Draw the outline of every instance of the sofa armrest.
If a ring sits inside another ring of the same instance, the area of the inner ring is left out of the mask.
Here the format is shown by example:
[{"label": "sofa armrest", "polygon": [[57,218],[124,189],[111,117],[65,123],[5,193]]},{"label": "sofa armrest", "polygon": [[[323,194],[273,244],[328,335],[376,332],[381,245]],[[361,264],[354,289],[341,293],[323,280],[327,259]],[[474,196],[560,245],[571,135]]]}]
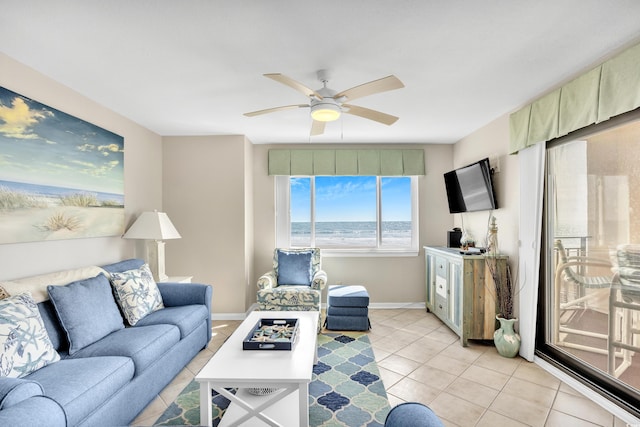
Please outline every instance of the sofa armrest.
[{"label": "sofa armrest", "polygon": [[191,283],[159,282],[157,285],[162,297],[164,306],[168,307],[190,305],[205,305],[208,313],[207,324],[207,331],[208,335],[207,343],[211,338],[211,306],[213,289],[211,285]]},{"label": "sofa armrest", "polygon": [[314,274],[311,287],[314,289],[318,290],[322,290],[325,288],[327,281],[327,275],[325,271],[321,270],[319,270]]},{"label": "sofa armrest", "polygon": [[271,289],[277,287],[277,280],[275,272],[273,270],[267,273],[266,273],[259,277],[257,284],[258,288],[262,290]]},{"label": "sofa armrest", "polygon": [[165,306],[178,306],[198,304],[206,304],[210,309],[212,294],[212,287],[209,285],[193,283],[159,282],[157,285],[160,292]]},{"label": "sofa armrest", "polygon": [[20,378],[0,377],[0,410],[13,406],[31,397],[43,395],[43,390],[41,386],[38,382]]},{"label": "sofa armrest", "polygon": [[20,402],[12,406],[0,410],[0,426],[25,427],[41,426],[54,427],[66,427],[67,423],[66,415],[62,407],[54,400],[46,396],[34,396]]}]

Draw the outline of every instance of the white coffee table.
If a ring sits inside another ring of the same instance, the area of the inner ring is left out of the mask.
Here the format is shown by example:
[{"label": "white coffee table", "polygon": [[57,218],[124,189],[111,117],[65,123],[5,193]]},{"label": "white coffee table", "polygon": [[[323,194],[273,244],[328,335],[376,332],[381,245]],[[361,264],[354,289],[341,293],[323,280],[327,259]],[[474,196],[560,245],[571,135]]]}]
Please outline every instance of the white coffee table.
[{"label": "white coffee table", "polygon": [[[309,419],[308,386],[312,378],[313,365],[317,363],[317,347],[318,313],[314,311],[254,311],[240,324],[236,330],[195,377],[200,384],[200,424],[212,426],[211,392],[212,388],[231,401],[219,426],[292,426],[309,427]],[[242,341],[261,318],[294,318],[299,319],[298,339],[291,351],[283,350],[243,350]],[[245,388],[262,388],[273,387],[281,390],[265,396],[257,396],[247,392]],[[235,395],[226,390],[226,388],[239,388]]]}]

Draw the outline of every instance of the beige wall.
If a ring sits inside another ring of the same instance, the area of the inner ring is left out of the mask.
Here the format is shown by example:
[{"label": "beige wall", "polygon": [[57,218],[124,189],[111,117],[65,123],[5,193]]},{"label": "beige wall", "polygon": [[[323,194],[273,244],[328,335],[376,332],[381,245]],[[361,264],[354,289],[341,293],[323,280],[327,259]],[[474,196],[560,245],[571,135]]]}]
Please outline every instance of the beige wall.
[{"label": "beige wall", "polygon": [[[421,247],[425,245],[446,245],[446,233],[453,225],[453,217],[448,213],[443,174],[453,167],[453,147],[449,145],[424,144],[420,145],[402,146],[376,145],[376,148],[423,148],[425,152],[426,175],[419,178],[420,255],[411,257],[323,257],[323,269],[327,272],[330,284],[361,284],[367,287],[372,303],[424,303],[425,293],[424,255]],[[259,275],[269,270],[272,264],[272,254],[275,244],[275,225],[274,178],[267,175],[267,157],[269,148],[282,148],[282,145],[255,145],[254,150],[254,193],[255,215],[254,235],[255,253],[254,264],[255,272]],[[313,148],[335,148],[335,145],[314,145]],[[309,148],[304,145],[294,146],[287,145],[288,148]],[[363,146],[341,146],[339,148],[363,148]]]},{"label": "beige wall", "polygon": [[[0,53],[0,85],[117,133],[125,137],[125,186],[127,227],[141,211],[157,209],[166,211],[182,235],[183,239],[166,241],[167,275],[194,275],[194,281],[214,284],[214,313],[243,313],[255,300],[255,283],[258,276],[270,268],[275,235],[274,181],[267,173],[267,150],[278,145],[253,145],[242,136],[161,137]],[[453,145],[426,144],[404,146],[410,148],[422,147],[425,151],[426,175],[419,178],[420,245],[446,245],[446,231],[461,223],[461,216],[448,214],[442,174],[450,169],[487,157],[499,157],[501,171],[494,176],[500,208],[496,212],[501,250],[511,256],[512,265],[516,265],[518,228],[518,182],[517,157],[508,155],[508,116],[505,115]],[[9,279],[92,264],[102,264],[133,256],[144,257],[144,243],[110,237],[0,245],[0,279]],[[424,301],[424,256],[421,249],[419,257],[325,257],[323,264],[331,283],[362,284],[367,286],[373,303],[419,303]],[[465,224],[479,240],[485,235],[488,212],[463,214]],[[397,145],[377,145],[376,148],[397,148]]]},{"label": "beige wall", "polygon": [[[496,189],[496,196],[499,208],[493,212],[497,222],[499,247],[500,251],[510,257],[510,265],[513,273],[517,272],[518,256],[519,205],[520,201],[519,186],[519,168],[517,155],[509,155],[509,120],[508,115],[504,115],[471,134],[454,145],[454,167],[460,167],[486,157],[498,159],[500,171],[495,173],[493,178]],[[456,226],[462,227],[462,220],[466,229],[470,230],[477,241],[484,242],[486,237],[489,215],[489,211],[455,214]]]},{"label": "beige wall", "polygon": [[247,195],[251,188],[247,179],[250,175],[251,146],[243,136],[178,136],[163,138],[163,177],[162,181],[164,208],[181,235],[182,239],[166,241],[166,254],[167,274],[177,276],[192,275],[194,282],[214,285],[213,313],[245,313],[247,289],[254,286],[250,283],[251,265],[247,261],[251,256],[252,245],[246,224],[251,221],[251,213],[247,201]]},{"label": "beige wall", "polygon": [[244,146],[244,161],[245,191],[244,195],[245,211],[244,221],[245,239],[245,271],[244,280],[245,288],[244,292],[245,300],[245,307],[249,308],[256,299],[255,272],[253,261],[254,255],[255,230],[254,225],[255,212],[254,195],[253,164],[253,145],[245,137]]},{"label": "beige wall", "polygon": [[[162,162],[161,137],[60,84],[24,65],[0,53],[0,86],[97,125],[124,137],[125,149],[125,189],[126,221],[128,226],[134,216],[145,210],[160,209],[162,205],[162,199],[160,182],[162,178]],[[0,245],[0,279],[11,279],[87,265],[104,264],[139,255],[136,242],[124,240],[119,237],[110,237],[9,244]],[[0,152],[0,166],[2,161]]]}]

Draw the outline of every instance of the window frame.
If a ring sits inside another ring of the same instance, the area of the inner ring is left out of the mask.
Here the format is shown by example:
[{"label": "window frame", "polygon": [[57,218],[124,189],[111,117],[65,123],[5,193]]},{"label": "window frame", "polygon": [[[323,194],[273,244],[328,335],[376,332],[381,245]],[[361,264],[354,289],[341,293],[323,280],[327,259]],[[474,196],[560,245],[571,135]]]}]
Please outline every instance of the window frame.
[{"label": "window frame", "polygon": [[[376,216],[377,240],[376,247],[321,247],[323,256],[351,256],[355,257],[398,256],[419,256],[419,215],[418,176],[402,176],[411,179],[411,245],[406,247],[385,247],[380,245],[381,239],[381,228],[382,204],[381,199],[383,178],[396,178],[401,176],[376,176]],[[290,237],[291,233],[290,210],[290,178],[310,178],[311,198],[311,216],[310,221],[315,225],[315,176],[285,175],[277,175],[275,179],[275,193],[276,247],[291,247]],[[311,226],[311,237],[312,247],[315,243],[315,227]]]},{"label": "window frame", "polygon": [[[544,191],[545,205],[543,212],[543,224],[542,239],[540,249],[541,273],[538,290],[537,316],[535,346],[535,356],[571,379],[577,382],[588,390],[611,402],[615,406],[609,410],[621,409],[636,417],[640,416],[640,398],[636,390],[614,379],[610,375],[593,368],[586,363],[578,362],[576,358],[549,341],[550,334],[554,333],[553,325],[549,318],[549,312],[552,308],[551,299],[553,276],[552,262],[553,244],[553,233],[549,226],[548,218],[550,214],[549,207],[549,164],[545,165],[545,187]],[[640,120],[640,109],[636,109],[601,123],[591,125],[568,135],[548,141],[545,149],[547,157],[549,150],[565,143],[591,137],[595,134],[629,124]]]}]

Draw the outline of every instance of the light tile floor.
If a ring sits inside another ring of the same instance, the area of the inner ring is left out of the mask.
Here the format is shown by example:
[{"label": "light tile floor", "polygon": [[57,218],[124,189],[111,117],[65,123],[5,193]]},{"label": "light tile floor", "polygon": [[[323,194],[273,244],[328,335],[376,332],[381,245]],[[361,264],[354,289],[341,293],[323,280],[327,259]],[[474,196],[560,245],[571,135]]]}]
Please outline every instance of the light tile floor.
[{"label": "light tile floor", "polygon": [[[370,314],[372,329],[369,334],[382,378],[392,407],[404,401],[416,401],[428,405],[443,421],[446,426],[475,427],[494,426],[537,426],[554,427],[591,426],[622,427],[626,424],[537,366],[520,358],[508,359],[498,355],[494,346],[472,341],[468,347],[462,347],[457,336],[433,315],[417,309],[372,310]],[[240,321],[213,321],[213,340],[160,394],[133,422],[132,426],[150,426],[156,420],[235,329]]]}]

